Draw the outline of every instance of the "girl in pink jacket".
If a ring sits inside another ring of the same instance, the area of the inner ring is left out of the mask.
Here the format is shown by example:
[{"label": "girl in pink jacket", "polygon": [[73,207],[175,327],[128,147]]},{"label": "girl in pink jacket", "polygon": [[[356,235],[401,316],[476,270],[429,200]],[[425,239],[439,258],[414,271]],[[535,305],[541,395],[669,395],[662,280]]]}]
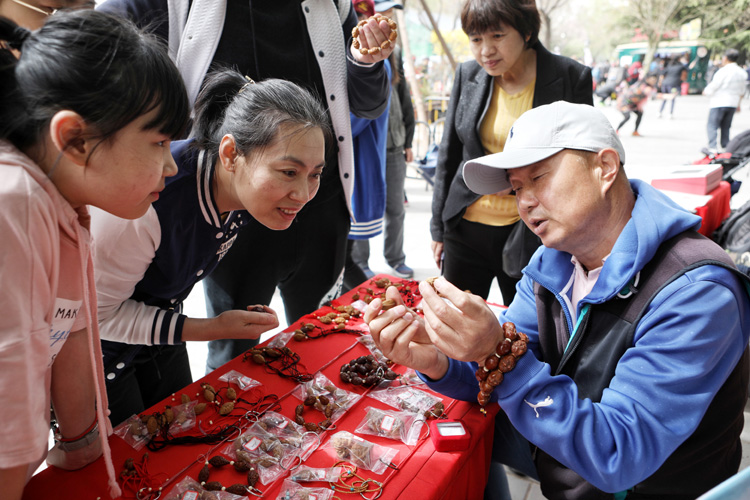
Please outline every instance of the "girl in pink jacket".
[{"label": "girl in pink jacket", "polygon": [[[81,468],[104,454],[112,497],[120,494],[106,439],[111,432],[103,376],[90,245],[88,204],[126,219],[142,216],[164,187],[165,178],[177,172],[168,144],[185,129],[190,114],[185,89],[176,68],[160,45],[124,20],[91,10],[55,13],[34,33],[0,17],[0,220],[0,384],[9,396],[0,407],[0,478],[4,499],[20,499],[27,479],[46,456],[48,464],[70,469]],[[51,405],[54,410],[55,447],[47,454]]]}]

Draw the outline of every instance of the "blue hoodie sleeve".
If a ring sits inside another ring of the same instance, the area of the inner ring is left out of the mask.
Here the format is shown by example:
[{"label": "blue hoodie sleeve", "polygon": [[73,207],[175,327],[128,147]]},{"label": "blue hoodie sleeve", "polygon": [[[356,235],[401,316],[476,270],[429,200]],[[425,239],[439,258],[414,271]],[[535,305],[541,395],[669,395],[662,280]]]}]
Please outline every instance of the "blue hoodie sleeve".
[{"label": "blue hoodie sleeve", "polygon": [[[620,360],[614,377],[598,403],[579,398],[576,384],[567,375],[551,376],[549,365],[528,354],[522,357],[493,395],[514,425],[526,438],[598,488],[608,492],[618,492],[629,488],[653,474],[680,444],[694,432],[713,398],[737,363],[747,345],[750,332],[750,300],[743,284],[727,270],[711,266],[704,266],[690,272],[669,285],[655,298],[637,328],[633,345]],[[474,367],[468,363],[452,362],[446,377],[429,385],[433,388],[465,396],[470,395]],[[506,314],[513,317],[515,300]],[[473,391],[479,390],[474,380]]]}]

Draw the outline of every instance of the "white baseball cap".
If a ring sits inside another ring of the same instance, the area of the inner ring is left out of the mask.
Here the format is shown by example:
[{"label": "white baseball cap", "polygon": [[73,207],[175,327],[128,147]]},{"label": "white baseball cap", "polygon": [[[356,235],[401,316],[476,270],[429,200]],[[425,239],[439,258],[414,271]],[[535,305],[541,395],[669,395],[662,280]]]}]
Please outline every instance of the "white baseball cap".
[{"label": "white baseball cap", "polygon": [[488,155],[466,162],[463,169],[463,177],[468,187],[474,192],[484,195],[505,191],[511,188],[507,175],[507,170],[527,166],[543,160],[565,149],[571,149],[595,152],[608,148],[614,149],[618,153],[621,164],[625,163],[625,154],[624,149],[614,129],[605,115],[592,106],[561,101],[537,107],[522,114],[514,123],[509,132],[503,152]]}]

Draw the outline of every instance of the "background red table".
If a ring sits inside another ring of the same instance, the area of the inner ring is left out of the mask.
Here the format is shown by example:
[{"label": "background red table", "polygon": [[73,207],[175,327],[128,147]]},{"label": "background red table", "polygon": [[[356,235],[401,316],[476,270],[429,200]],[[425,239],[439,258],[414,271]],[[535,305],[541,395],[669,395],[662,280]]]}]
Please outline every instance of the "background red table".
[{"label": "background red table", "polygon": [[721,181],[718,187],[708,194],[709,198],[706,204],[695,208],[695,213],[701,217],[703,221],[699,232],[709,238],[719,226],[723,220],[727,218],[730,212],[731,184],[726,181]]},{"label": "background red table", "polygon": [[[368,435],[360,436],[376,444],[398,449],[399,453],[392,461],[398,470],[388,469],[382,476],[362,469],[358,474],[384,483],[381,499],[423,500],[430,499],[482,499],[490,462],[496,405],[492,405],[486,418],[481,414],[477,404],[457,401],[442,396],[448,418],[461,420],[471,433],[471,443],[468,449],[460,452],[437,452],[430,438],[423,439],[412,448],[400,442]],[[108,499],[107,478],[103,460],[99,460],[81,470],[72,472],[50,467],[33,477],[24,491],[24,500],[51,498],[61,500]],[[300,341],[290,340],[287,346],[301,356],[301,362],[310,374],[320,371],[337,386],[348,391],[364,394],[367,389],[342,382],[338,375],[340,367],[352,359],[370,353],[352,334],[334,334],[319,339]],[[208,452],[213,457],[226,447],[229,442],[218,445],[169,446],[157,452],[149,452],[148,467],[150,473],[168,482],[164,488],[166,493],[187,475],[195,480]],[[233,369],[264,384],[256,390],[279,395],[281,408],[278,412],[293,419],[295,407],[301,402],[291,394],[297,386],[296,382],[265,371],[264,367],[238,357],[181,391],[195,399],[202,383],[210,383],[216,388],[226,386],[217,378]],[[337,428],[321,434],[321,443],[325,446],[331,435],[341,430],[354,431],[365,415],[367,406],[394,409],[374,399],[364,396],[336,424]],[[116,435],[109,438],[117,473],[128,458],[139,461],[147,450],[136,451]],[[304,463],[313,467],[331,467],[336,460],[331,451],[325,451],[321,445]],[[198,417],[204,430],[209,427],[234,422],[237,418],[219,417],[216,412],[208,410]],[[239,475],[228,468],[212,471],[211,479],[226,485],[242,482]],[[257,485],[264,493],[263,498],[276,499],[284,477],[269,485]],[[288,332],[307,322],[315,322],[314,317],[329,312],[332,308],[325,307],[290,326]],[[180,404],[180,392],[145,412],[163,411],[166,405]],[[332,305],[348,305],[352,300],[353,291],[334,301]],[[374,279],[362,284],[378,292],[384,291],[374,286]],[[398,283],[406,281],[381,274],[375,278],[386,278]],[[315,487],[325,487],[328,483],[303,483]],[[125,491],[123,498],[134,498],[132,491]],[[405,368],[394,366],[394,371],[403,372]],[[339,498],[345,499],[351,495],[338,493]],[[252,389],[238,396],[251,394]],[[193,428],[188,434],[197,434]]]}]

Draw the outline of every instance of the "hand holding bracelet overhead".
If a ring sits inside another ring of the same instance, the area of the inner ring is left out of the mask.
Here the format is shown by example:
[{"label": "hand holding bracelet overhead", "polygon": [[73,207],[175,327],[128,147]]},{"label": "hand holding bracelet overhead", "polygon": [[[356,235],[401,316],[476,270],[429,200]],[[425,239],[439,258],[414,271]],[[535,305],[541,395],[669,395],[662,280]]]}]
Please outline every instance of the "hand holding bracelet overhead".
[{"label": "hand holding bracelet overhead", "polygon": [[[396,26],[395,22],[387,18],[380,16],[375,16],[370,18],[363,24],[357,26],[358,33],[356,37],[352,36],[352,42],[350,46],[350,54],[357,61],[364,64],[369,64],[378,62],[387,59],[393,51],[395,46],[397,30],[392,26]],[[368,50],[367,53],[363,53],[362,48],[373,48],[378,47],[377,51]],[[386,44],[387,40],[392,43]]]}]

